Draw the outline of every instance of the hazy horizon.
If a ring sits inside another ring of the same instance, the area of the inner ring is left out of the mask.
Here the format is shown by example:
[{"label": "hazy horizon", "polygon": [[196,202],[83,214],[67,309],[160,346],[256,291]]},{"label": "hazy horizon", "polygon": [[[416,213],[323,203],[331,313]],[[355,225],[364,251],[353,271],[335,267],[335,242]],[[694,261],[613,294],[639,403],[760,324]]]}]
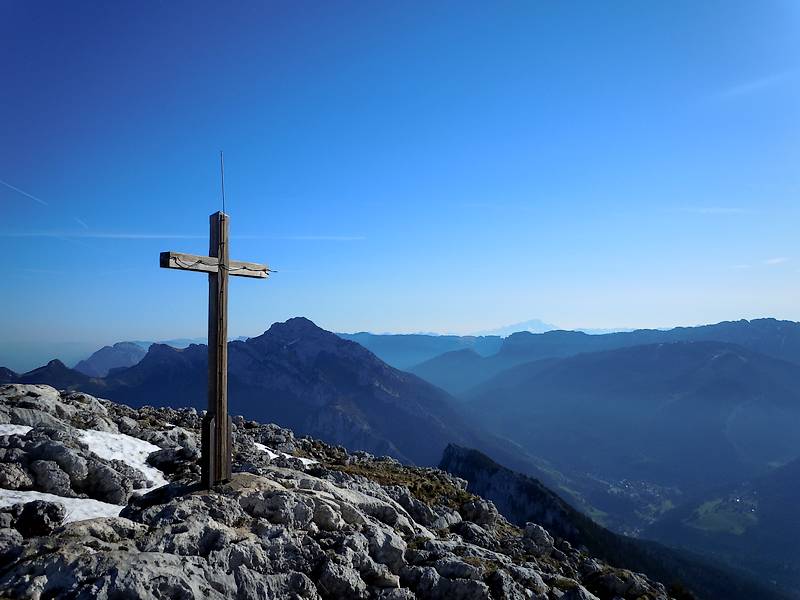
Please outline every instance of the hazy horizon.
[{"label": "hazy horizon", "polygon": [[[70,367],[99,349],[120,342],[154,342],[161,343],[178,340],[191,340],[197,343],[204,343],[208,332],[204,331],[193,335],[162,335],[149,338],[141,336],[131,336],[123,338],[102,337],[98,339],[48,340],[0,340],[0,367],[9,368],[19,373],[25,372],[41,366],[54,359],[60,360]],[[462,336],[497,335],[484,331],[471,331],[463,332],[443,331],[439,332],[418,330],[400,331],[378,330],[371,331],[361,330],[345,330],[330,328],[310,317],[306,317],[322,328],[336,333],[345,334],[367,333],[375,335],[424,335],[445,336],[449,335]],[[701,323],[682,323],[664,326],[626,327],[575,327],[553,324],[552,330],[583,331],[590,334],[601,334],[642,329],[671,329],[677,327],[693,327],[729,321],[738,321],[743,319],[723,319]],[[229,340],[244,337],[253,337],[263,334],[273,323],[282,321],[269,322],[257,332],[239,332],[229,334]],[[530,319],[518,323],[502,325],[491,329],[506,329],[532,321],[540,322],[540,319]],[[762,318],[776,318],[767,316],[760,316],[744,319],[749,321]],[[514,329],[514,331],[524,331],[524,329]],[[500,334],[503,338],[509,334]]]}]

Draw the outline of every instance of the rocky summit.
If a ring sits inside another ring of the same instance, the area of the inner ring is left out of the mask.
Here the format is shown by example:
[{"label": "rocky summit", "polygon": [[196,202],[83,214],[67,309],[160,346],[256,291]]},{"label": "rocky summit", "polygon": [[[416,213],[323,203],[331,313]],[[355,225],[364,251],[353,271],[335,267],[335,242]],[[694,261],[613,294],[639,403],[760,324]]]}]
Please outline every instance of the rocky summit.
[{"label": "rocky summit", "polygon": [[499,514],[493,503],[467,492],[467,482],[440,470],[404,466],[395,460],[331,446],[310,438],[295,438],[291,430],[234,417],[234,472],[232,480],[210,491],[197,488],[200,414],[193,409],[131,408],[75,392],[59,392],[47,385],[0,385],[0,598],[119,598],[498,599],[668,599],[666,588],[643,575],[606,564],[533,522],[515,527]]}]

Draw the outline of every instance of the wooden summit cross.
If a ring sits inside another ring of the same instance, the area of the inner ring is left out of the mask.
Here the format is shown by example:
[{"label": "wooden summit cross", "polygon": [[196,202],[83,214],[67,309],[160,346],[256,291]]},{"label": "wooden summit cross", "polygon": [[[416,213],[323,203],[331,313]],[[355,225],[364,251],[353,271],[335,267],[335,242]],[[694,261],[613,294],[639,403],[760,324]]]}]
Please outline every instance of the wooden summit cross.
[{"label": "wooden summit cross", "polygon": [[202,422],[202,451],[201,462],[203,487],[209,488],[231,478],[231,424],[227,408],[227,331],[228,275],[261,278],[267,278],[270,271],[266,265],[229,260],[229,216],[222,211],[210,215],[210,236],[209,257],[173,252],[161,252],[160,257],[160,267],[208,273],[209,289],[208,344],[208,410]]}]

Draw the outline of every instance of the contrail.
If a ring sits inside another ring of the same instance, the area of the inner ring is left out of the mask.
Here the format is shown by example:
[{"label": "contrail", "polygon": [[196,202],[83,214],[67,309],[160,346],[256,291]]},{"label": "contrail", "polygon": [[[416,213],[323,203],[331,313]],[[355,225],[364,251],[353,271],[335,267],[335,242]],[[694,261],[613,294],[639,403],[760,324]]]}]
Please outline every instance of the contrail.
[{"label": "contrail", "polygon": [[1,184],[39,203],[44,206],[49,206],[49,204],[43,200],[16,187],[0,179],[0,184]]},{"label": "contrail", "polygon": [[[186,234],[166,234],[134,232],[96,232],[87,230],[78,232],[60,231],[0,231],[0,238],[23,238],[27,237],[36,238],[81,239],[129,239],[134,240],[157,239],[206,239],[206,235]],[[362,241],[367,240],[366,236],[313,235],[279,236],[249,235],[232,235],[231,239],[266,240],[302,241],[318,241],[341,242]]]}]

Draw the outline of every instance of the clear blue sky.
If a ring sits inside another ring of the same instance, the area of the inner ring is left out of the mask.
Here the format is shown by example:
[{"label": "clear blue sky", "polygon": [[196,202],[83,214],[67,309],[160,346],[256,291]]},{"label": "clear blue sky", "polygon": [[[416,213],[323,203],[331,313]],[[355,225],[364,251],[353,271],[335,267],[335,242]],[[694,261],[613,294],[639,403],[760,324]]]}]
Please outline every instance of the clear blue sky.
[{"label": "clear blue sky", "polygon": [[4,259],[0,337],[4,340],[106,342],[205,335],[206,277],[157,268],[159,250],[207,253],[207,216],[219,208],[218,151],[224,148],[233,258],[268,262],[278,272],[270,281],[234,280],[231,289],[231,335],[257,335],[274,321],[301,314],[332,330],[471,332],[536,317],[566,327],[670,326],[766,315],[800,320],[800,4],[793,2],[689,2],[248,2],[225,6],[217,2],[4,2],[0,8],[0,135],[0,246]]}]

